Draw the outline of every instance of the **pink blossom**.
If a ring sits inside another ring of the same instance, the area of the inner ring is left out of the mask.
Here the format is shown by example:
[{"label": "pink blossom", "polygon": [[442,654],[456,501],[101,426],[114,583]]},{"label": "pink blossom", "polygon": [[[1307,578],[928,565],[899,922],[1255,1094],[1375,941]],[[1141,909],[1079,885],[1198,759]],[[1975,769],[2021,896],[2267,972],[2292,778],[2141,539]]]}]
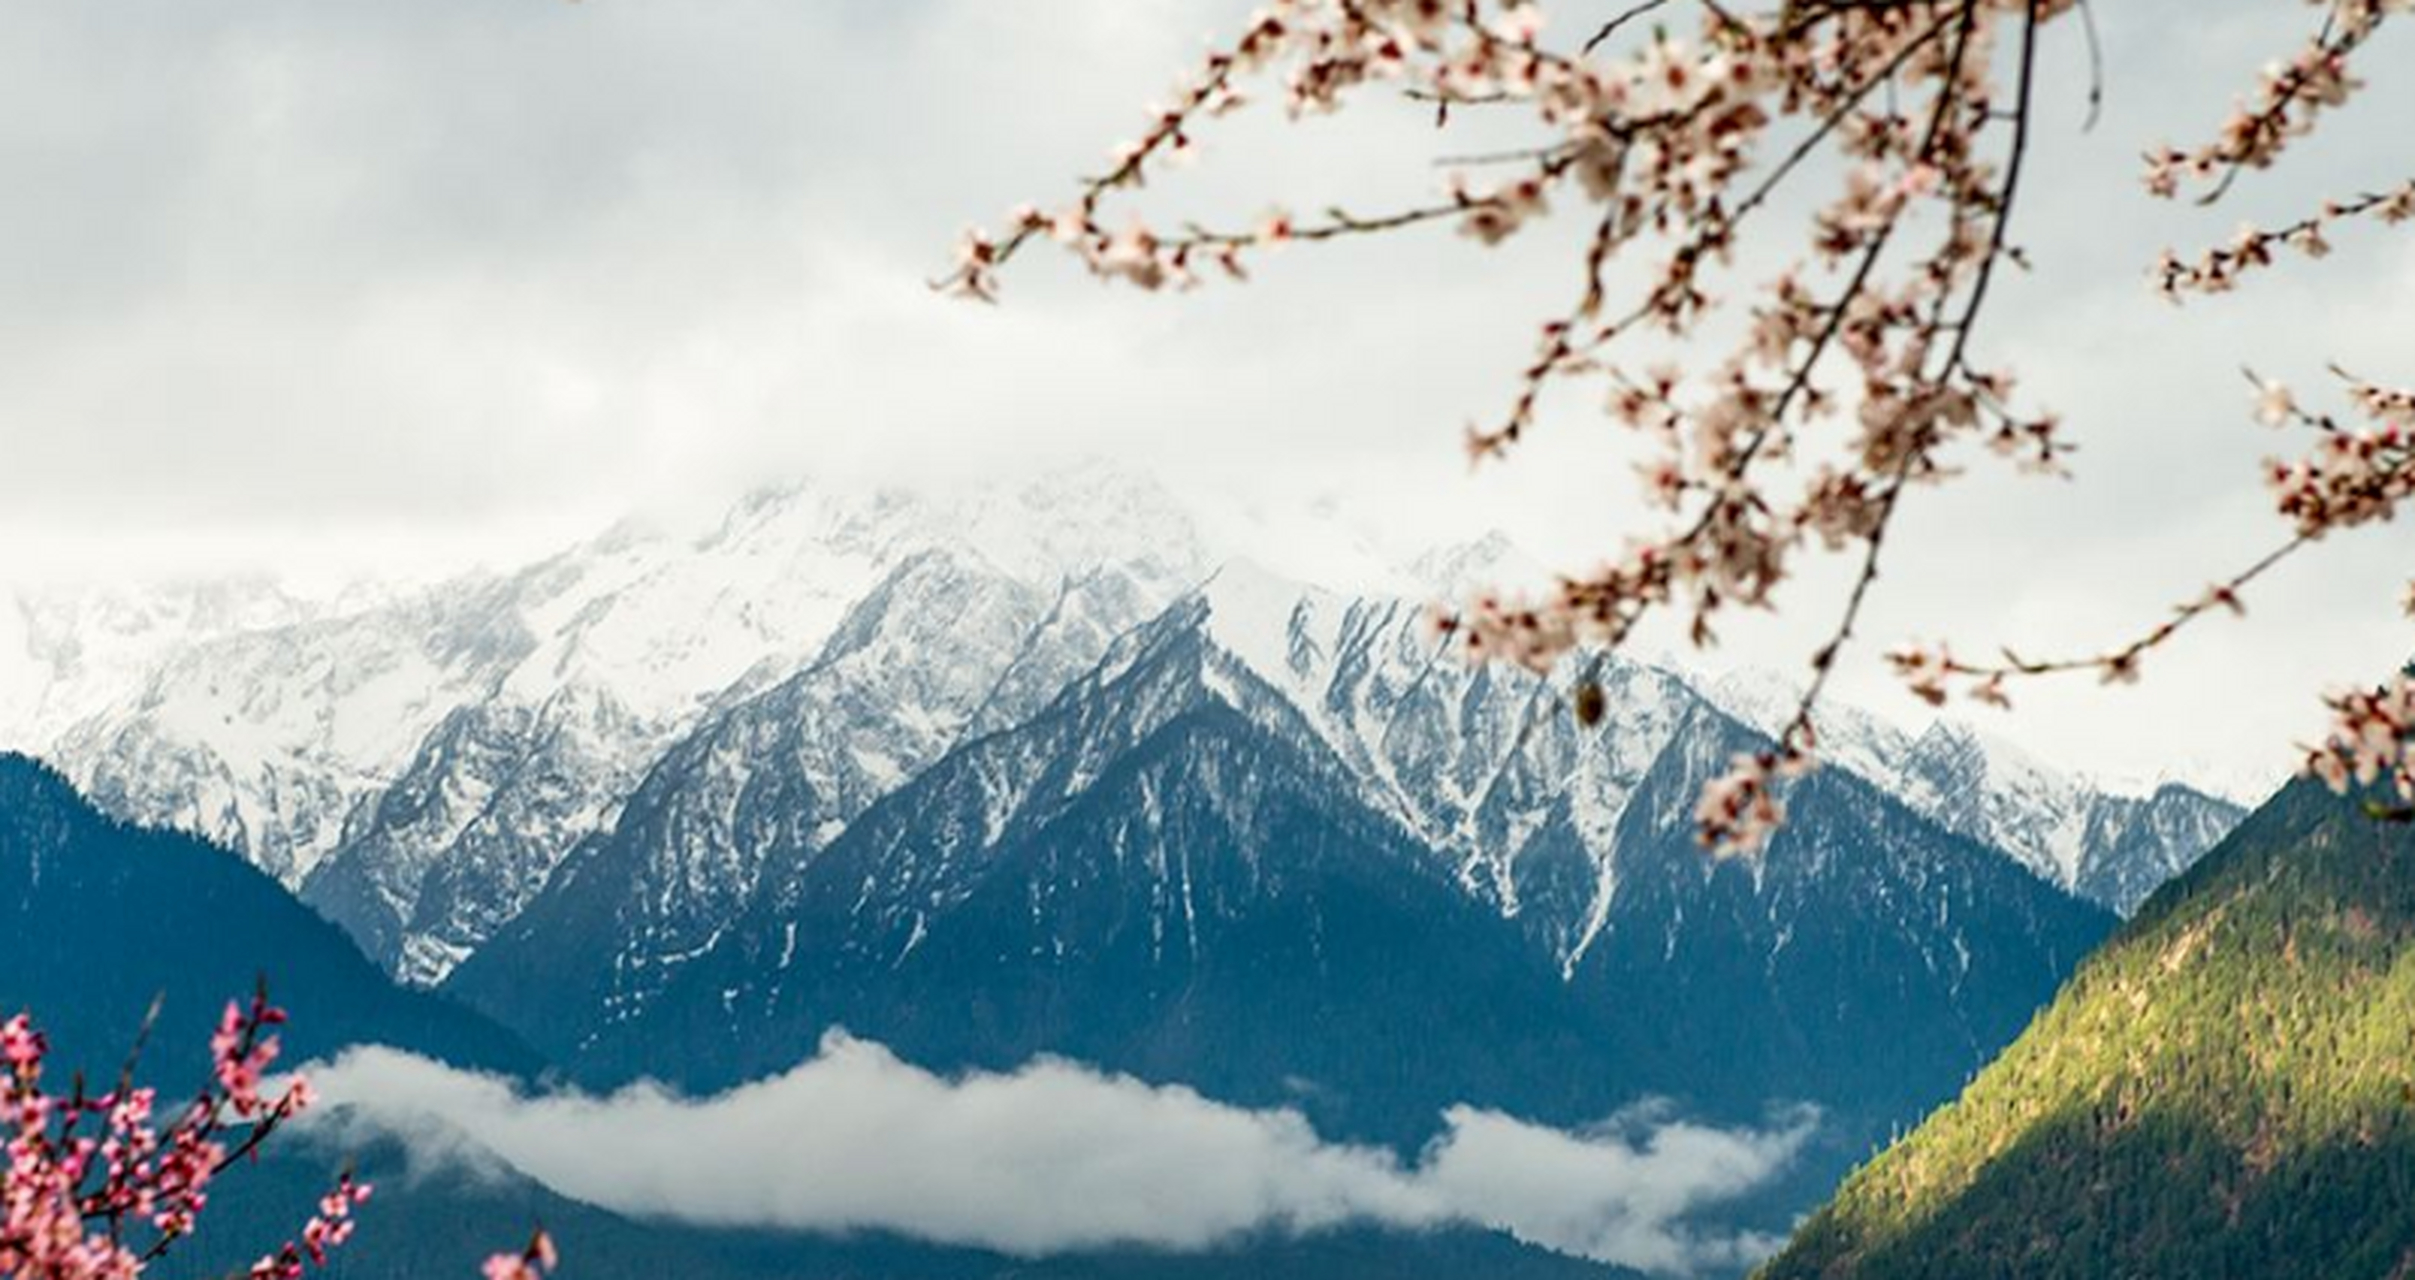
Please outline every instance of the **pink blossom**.
[{"label": "pink blossom", "polygon": [[481,1273],[485,1280],[541,1280],[558,1265],[558,1255],[550,1234],[540,1229],[535,1233],[527,1246],[518,1253],[495,1253],[483,1263]]}]

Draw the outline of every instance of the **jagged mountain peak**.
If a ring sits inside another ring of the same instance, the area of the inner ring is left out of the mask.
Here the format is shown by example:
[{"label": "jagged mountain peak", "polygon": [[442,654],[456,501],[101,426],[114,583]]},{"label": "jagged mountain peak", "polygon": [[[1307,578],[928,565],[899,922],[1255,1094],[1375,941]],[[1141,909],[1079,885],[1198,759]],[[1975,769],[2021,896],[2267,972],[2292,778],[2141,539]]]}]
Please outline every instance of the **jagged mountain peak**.
[{"label": "jagged mountain peak", "polygon": [[[1917,737],[1895,722],[1863,708],[1829,698],[1814,708],[1812,721],[1819,758],[1886,784],[1897,782]],[[1723,673],[1701,685],[1706,696],[1730,715],[1762,733],[1774,736],[1784,730],[1796,714],[1806,687],[1801,682],[1766,668],[1742,667]]]},{"label": "jagged mountain peak", "polygon": [[600,1010],[613,1022],[636,1016],[737,918],[765,875],[806,867],[868,809],[962,745],[1026,722],[1161,602],[1137,576],[1110,565],[1047,586],[1028,582],[961,548],[935,547],[904,557],[851,609],[819,656],[794,674],[718,710],[654,761],[613,826],[571,852],[537,899],[461,969],[452,987],[494,1007],[518,1007],[536,974],[579,999],[520,1015],[539,1039],[575,1046],[603,1029],[591,1020]]},{"label": "jagged mountain peak", "polygon": [[1695,698],[1675,677],[1622,659],[1606,658],[1593,668],[1607,696],[1606,730],[1580,730],[1560,701],[1573,670],[1551,681],[1499,665],[1469,667],[1427,625],[1429,605],[1412,597],[1343,595],[1300,583],[1243,560],[1229,565],[1152,629],[1195,637],[1207,691],[1341,762],[1358,801],[1410,833],[1471,894],[1573,962],[1596,936],[1617,880],[1614,832],[1627,799]]},{"label": "jagged mountain peak", "polygon": [[[1020,724],[959,743],[816,850],[790,846],[742,912],[691,932],[670,964],[622,965],[663,977],[643,998],[552,1034],[599,1083],[652,1073],[704,1088],[778,1068],[783,1051],[841,1023],[947,1067],[1061,1053],[1235,1097],[1302,1103],[1356,1135],[1421,1142],[1439,1105],[1467,1101],[1568,1121],[1600,1116],[1640,1091],[1677,1093],[1732,1114],[1758,1111],[1781,1079],[1850,1113],[1931,1102],[2032,1008],[2103,915],[1904,811],[1875,789],[1843,776],[1807,783],[1800,832],[1768,894],[1749,869],[1706,861],[1691,840],[1692,784],[1753,739],[1662,672],[1616,663],[1605,674],[1626,733],[1580,734],[1565,716],[1524,717],[1544,684],[1521,672],[1426,666],[1411,607],[1290,590],[1281,577],[1243,573],[1209,582],[1126,635],[1101,662]],[[491,950],[462,969],[461,994],[522,1024],[567,987],[535,990],[537,968]],[[1917,1069],[1878,1065],[1859,1046],[1910,1008],[1922,1017]],[[1796,1073],[1804,1039],[1856,1046]],[[1264,637],[1319,636],[1310,663]],[[1389,708],[1393,732],[1355,715],[1370,696]],[[1663,823],[1623,805],[1643,785]],[[1321,603],[1354,625],[1311,626]],[[1304,678],[1305,700],[1260,672]],[[1974,981],[1965,968],[2000,967],[2004,980]],[[1702,1017],[1735,1001],[1746,1018]]]},{"label": "jagged mountain peak", "polygon": [[264,574],[248,573],[215,579],[175,579],[142,586],[106,587],[0,583],[0,746],[47,752],[67,728],[126,696],[154,665],[177,650],[215,638],[354,611],[354,597],[303,594]]},{"label": "jagged mountain peak", "polygon": [[2089,786],[2086,777],[2051,767],[2012,742],[1961,720],[1942,717],[1933,720],[1914,741],[1913,750],[1923,758],[1955,761],[2007,778],[2027,777]]},{"label": "jagged mountain peak", "polygon": [[894,564],[847,610],[812,663],[812,667],[843,660],[880,642],[884,633],[901,628],[944,629],[975,593],[1008,580],[977,553],[962,549],[936,547],[909,552]]}]

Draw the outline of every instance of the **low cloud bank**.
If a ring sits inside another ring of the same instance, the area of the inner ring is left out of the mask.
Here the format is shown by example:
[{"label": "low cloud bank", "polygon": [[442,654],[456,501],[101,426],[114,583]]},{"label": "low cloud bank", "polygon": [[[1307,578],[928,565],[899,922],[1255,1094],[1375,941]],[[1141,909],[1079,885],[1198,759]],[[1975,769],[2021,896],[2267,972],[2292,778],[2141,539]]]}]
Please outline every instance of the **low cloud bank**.
[{"label": "low cloud bank", "polygon": [[833,1032],[813,1059],[783,1075],[706,1099],[686,1099],[645,1084],[609,1095],[520,1093],[511,1083],[385,1048],[357,1048],[311,1071],[335,1124],[365,1124],[403,1139],[419,1158],[470,1163],[496,1158],[559,1193],[625,1213],[705,1224],[835,1231],[866,1229],[1029,1256],[1122,1245],[1197,1251],[1248,1233],[1372,1225],[1412,1229],[1480,1225],[1562,1252],[1673,1275],[1758,1256],[1771,1240],[1697,1229],[1690,1216],[1759,1187],[1791,1160],[1813,1127],[1808,1111],[1765,1131],[1717,1130],[1635,1110],[1586,1132],[1561,1132],[1464,1106],[1445,1113],[1446,1131],[1411,1165],[1383,1149],[1325,1143],[1298,1112],[1225,1107],[1183,1087],[1160,1087],[1045,1058],[1012,1073],[943,1077],[905,1063],[882,1046]]}]

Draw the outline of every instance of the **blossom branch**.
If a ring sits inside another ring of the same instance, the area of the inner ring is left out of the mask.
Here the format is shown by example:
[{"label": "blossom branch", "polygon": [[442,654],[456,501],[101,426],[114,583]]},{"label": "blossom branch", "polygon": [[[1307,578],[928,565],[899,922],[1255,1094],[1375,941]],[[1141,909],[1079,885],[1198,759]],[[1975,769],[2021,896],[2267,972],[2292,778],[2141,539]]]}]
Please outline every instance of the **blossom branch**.
[{"label": "blossom branch", "polygon": [[[192,1233],[219,1175],[253,1154],[268,1137],[312,1103],[307,1078],[292,1076],[273,1099],[264,1095],[265,1073],[277,1059],[284,1012],[268,1002],[264,984],[248,1002],[229,1002],[212,1037],[210,1080],[163,1126],[157,1119],[158,1092],[133,1081],[160,1004],[155,1000],[113,1089],[95,1097],[78,1075],[65,1095],[50,1093],[42,1082],[50,1044],[27,1014],[0,1020],[0,1133],[7,1136],[0,1171],[0,1275],[21,1280],[135,1280]],[[310,1269],[325,1268],[354,1232],[354,1211],[369,1200],[373,1189],[346,1170],[322,1198],[300,1232],[241,1273],[249,1280],[300,1280]],[[224,1139],[233,1124],[248,1124],[249,1135],[230,1149]],[[551,1266],[551,1243],[539,1232],[545,1268]],[[128,1237],[147,1230],[151,1240],[138,1250]],[[533,1270],[505,1280],[536,1280]]]},{"label": "blossom branch", "polygon": [[1946,702],[1954,680],[1967,681],[1969,696],[1992,705],[2007,706],[2006,684],[2010,679],[2092,671],[2106,683],[2134,682],[2144,658],[2194,623],[2217,612],[2243,616],[2246,589],[2292,557],[2335,531],[2390,520],[2415,491],[2415,391],[2378,386],[2343,375],[2347,398],[2363,424],[2304,409],[2285,385],[2250,375],[2259,420],[2272,427],[2299,426],[2316,434],[2316,448],[2296,462],[2269,461],[2266,470],[2277,513],[2293,523],[2292,537],[2176,609],[2163,622],[2121,646],[2093,654],[2047,660],[2029,659],[2007,650],[1999,663],[1972,663],[1955,658],[1945,647],[1908,646],[1890,655],[1890,660],[1915,693],[1933,705]]},{"label": "blossom branch", "polygon": [[[2027,262],[2014,242],[2015,215],[2029,163],[2042,29],[2085,7],[2076,0],[1771,0],[1752,11],[1709,0],[1638,0],[1563,54],[1546,43],[1541,9],[1522,0],[1274,0],[1152,120],[1062,212],[1020,209],[1000,235],[972,234],[944,286],[994,299],[998,269],[1035,238],[1059,242],[1100,278],[1151,288],[1194,285],[1205,262],[1243,281],[1249,255],[1277,246],[1448,221],[1481,244],[1500,244],[1566,202],[1593,206],[1573,305],[1544,324],[1504,417],[1467,437],[1474,459],[1502,456],[1533,428],[1545,389],[1562,379],[1599,378],[1613,419],[1653,446],[1641,469],[1647,500],[1669,523],[1613,561],[1534,600],[1483,595],[1452,616],[1445,634],[1465,656],[1550,671],[1573,650],[1611,651],[1659,611],[1683,611],[1694,644],[1715,644],[1719,617],[1734,606],[1768,607],[1802,553],[1859,554],[1834,632],[1809,655],[1814,678],[1776,748],[1705,792],[1703,834],[1721,847],[1750,846],[1775,824],[1781,776],[1812,758],[1814,712],[1875,588],[1881,554],[1907,486],[1951,480],[1958,444],[1980,444],[2031,471],[2058,475],[2068,451],[2057,418],[2017,408],[2012,375],[1973,362],[2000,268]],[[1453,177],[1448,199],[1374,220],[1338,213],[1308,224],[1279,213],[1251,232],[1107,230],[1100,217],[1108,195],[1140,186],[1151,166],[1188,150],[1196,122],[1239,106],[1242,78],[1280,71],[1293,115],[1338,110],[1355,88],[1386,83],[1416,102],[1529,108],[1544,141],[1480,160],[1530,165],[1494,186]],[[1904,650],[1891,658],[1923,699],[1944,701],[1949,682],[2000,705],[2008,678],[2084,669],[2127,680],[2141,658],[2330,529],[2388,517],[2415,475],[2398,398],[2360,383],[2350,394],[2372,426],[2333,426],[2309,458],[2269,469],[2279,508],[2296,538],[2125,646],[2091,658],[1967,664],[1941,650]],[[2150,157],[2148,187],[2161,196],[2198,181],[2217,199],[2240,170],[2264,167],[2358,86],[2347,65],[2387,17],[2415,8],[2415,0],[2333,0],[2327,24],[2207,146]],[[1822,160],[1840,184],[1811,217],[1808,260],[1762,281],[1734,349],[1635,371],[1610,360],[1619,341],[1646,324],[1683,340],[1721,310],[1706,277],[1731,259],[1754,215]],[[2314,252],[2325,226],[2351,217],[2398,221],[2415,213],[2415,187],[2333,204],[2299,225],[2250,235],[2193,266],[2171,257],[2161,271],[2167,292],[2221,286],[2286,243]],[[1611,265],[1648,242],[1648,275],[1631,305],[1617,302]],[[1909,246],[1931,224],[1943,228],[1934,245]],[[1798,496],[1778,492],[1799,473],[1812,477]],[[1997,54],[2009,30],[2018,53]]]},{"label": "blossom branch", "polygon": [[2267,169],[2279,160],[2292,141],[2312,132],[2325,111],[2341,107],[2365,83],[2350,72],[2351,57],[2393,16],[2415,10],[2415,0],[2332,0],[2321,28],[2290,59],[2266,71],[2252,99],[2241,102],[2213,140],[2189,150],[2167,146],[2149,154],[2146,181],[2150,193],[2167,199],[2177,195],[2185,180],[2211,184],[2199,198],[2201,205],[2219,202],[2247,169]]},{"label": "blossom branch", "polygon": [[2208,249],[2192,262],[2167,249],[2155,267],[2155,285],[2165,296],[2178,300],[2188,293],[2216,294],[2232,291],[2247,272],[2274,264],[2283,249],[2294,249],[2309,258],[2327,258],[2332,248],[2327,232],[2340,222],[2367,217],[2391,226],[2415,219],[2415,179],[2393,189],[2368,194],[2343,202],[2328,202],[2315,213],[2282,227],[2270,229],[2245,224],[2228,244]]},{"label": "blossom branch", "polygon": [[1971,700],[2000,708],[2011,707],[2007,686],[2012,679],[2094,672],[2105,684],[2135,683],[2145,656],[2168,643],[2193,623],[2218,612],[2244,616],[2246,589],[2315,540],[2302,534],[2272,549],[2244,569],[2209,587],[2200,595],[2174,608],[2164,621],[2120,646],[2082,656],[2047,659],[2029,659],[2006,647],[1997,662],[1972,662],[1956,658],[1946,646],[1907,645],[1889,653],[1888,660],[1915,695],[1931,705],[1942,706],[1952,697],[1951,681],[1959,677],[1969,683],[1965,693]]},{"label": "blossom branch", "polygon": [[2342,794],[2352,786],[2371,787],[2387,784],[2399,798],[2396,804],[2369,802],[2368,809],[2377,817],[2400,821],[2415,820],[2415,680],[2403,674],[2380,688],[2334,694],[2325,701],[2335,717],[2333,727],[2323,744],[2306,750],[2305,770]]}]

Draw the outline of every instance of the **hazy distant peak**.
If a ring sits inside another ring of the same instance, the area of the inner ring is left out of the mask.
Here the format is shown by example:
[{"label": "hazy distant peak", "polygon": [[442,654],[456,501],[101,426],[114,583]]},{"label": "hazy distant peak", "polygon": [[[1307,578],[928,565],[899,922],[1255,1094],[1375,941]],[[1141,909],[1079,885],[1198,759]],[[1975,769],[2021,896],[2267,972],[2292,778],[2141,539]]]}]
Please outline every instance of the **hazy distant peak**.
[{"label": "hazy distant peak", "polygon": [[1407,573],[1440,600],[1453,601],[1483,590],[1540,591],[1552,583],[1553,575],[1543,562],[1527,553],[1507,532],[1496,529],[1478,538],[1432,547],[1408,562]]}]

